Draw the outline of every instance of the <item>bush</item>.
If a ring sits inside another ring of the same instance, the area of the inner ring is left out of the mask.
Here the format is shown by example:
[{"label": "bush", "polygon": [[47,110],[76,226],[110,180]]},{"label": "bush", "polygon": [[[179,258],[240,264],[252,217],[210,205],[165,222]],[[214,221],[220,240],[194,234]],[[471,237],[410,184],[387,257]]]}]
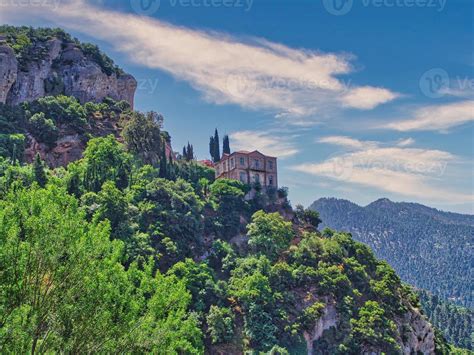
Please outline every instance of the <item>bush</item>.
[{"label": "bush", "polygon": [[52,120],[45,117],[45,113],[41,112],[39,113],[35,113],[29,120],[29,125],[31,134],[40,142],[51,146],[55,143],[58,137],[58,130],[56,126]]}]

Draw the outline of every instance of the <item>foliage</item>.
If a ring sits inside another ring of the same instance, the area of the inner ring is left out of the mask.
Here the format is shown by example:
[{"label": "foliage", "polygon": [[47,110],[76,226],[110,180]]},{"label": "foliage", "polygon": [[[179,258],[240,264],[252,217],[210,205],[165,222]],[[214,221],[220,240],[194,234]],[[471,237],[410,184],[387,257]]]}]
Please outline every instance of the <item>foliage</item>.
[{"label": "foliage", "polygon": [[53,145],[56,141],[58,136],[58,130],[56,126],[52,120],[46,118],[44,112],[38,112],[31,116],[29,120],[30,131],[35,138],[40,142],[44,142],[49,145]]},{"label": "foliage", "polygon": [[91,139],[84,153],[83,179],[85,190],[98,192],[104,183],[108,180],[113,181],[117,187],[122,189],[128,186],[130,174],[130,157],[112,135],[105,137]]},{"label": "foliage", "polygon": [[44,166],[39,154],[37,154],[34,161],[33,165],[33,169],[34,179],[38,184],[40,187],[44,187],[46,185],[47,181],[47,177],[44,168]]},{"label": "foliage", "polygon": [[159,160],[160,150],[163,144],[161,134],[160,119],[159,115],[154,112],[148,112],[146,115],[135,111],[123,118],[124,122],[124,127],[122,132],[122,136],[127,147],[128,151],[140,157],[145,164],[156,165]]},{"label": "foliage", "polygon": [[233,313],[229,308],[212,305],[206,318],[208,330],[211,340],[213,344],[231,341],[234,334],[234,321],[235,317]]},{"label": "foliage", "polygon": [[225,135],[223,139],[223,154],[231,154],[230,144],[229,140],[229,136],[227,135]]},{"label": "foliage", "polygon": [[[45,115],[56,124],[62,123],[70,125],[78,129],[83,129],[87,122],[86,120],[87,114],[85,109],[75,97],[60,95],[58,96],[48,96],[40,98],[30,103],[25,103],[25,110],[32,115],[30,121],[35,117],[34,114]],[[45,118],[40,116],[40,120]]]},{"label": "foliage", "polygon": [[315,211],[310,209],[306,209],[301,205],[297,205],[295,210],[295,214],[299,221],[300,221],[307,226],[315,230],[322,221],[321,220],[319,216],[319,213]]},{"label": "foliage", "polygon": [[445,299],[469,308],[474,305],[474,284],[467,276],[474,274],[474,250],[471,246],[474,242],[474,216],[444,212],[414,203],[395,203],[385,199],[378,200],[363,208],[348,201],[333,199],[320,199],[310,207],[319,212],[326,226],[339,230],[344,229],[353,234],[354,238],[369,245],[378,257],[387,260],[404,281],[419,288],[425,289]]},{"label": "foliage", "polygon": [[153,279],[150,273],[139,271],[135,266],[126,271],[119,263],[122,248],[120,243],[109,241],[107,223],[87,223],[75,199],[57,187],[12,191],[0,204],[0,238],[2,245],[0,252],[0,291],[0,350],[8,352],[110,352],[116,349],[138,352],[159,350],[167,353],[200,352],[202,348],[201,334],[195,318],[186,311],[191,297],[186,291],[184,284],[178,280],[158,274]]},{"label": "foliage", "polygon": [[430,320],[431,323],[441,330],[447,341],[461,348],[474,350],[474,311],[443,300],[438,296],[432,294],[424,290],[419,290],[418,293],[420,297],[421,305],[423,310]]},{"label": "foliage", "polygon": [[389,353],[398,353],[400,349],[395,340],[394,335],[396,331],[396,324],[385,316],[385,312],[381,306],[375,301],[367,301],[358,313],[358,318],[354,319],[351,319],[352,332],[353,336],[352,341],[355,347],[366,351],[375,347],[380,348]]},{"label": "foliage", "polygon": [[252,221],[248,226],[249,246],[254,253],[265,255],[271,259],[275,259],[281,252],[288,247],[293,235],[293,232],[291,223],[284,220],[279,213],[273,213],[267,214],[262,211],[257,211],[252,217]]}]

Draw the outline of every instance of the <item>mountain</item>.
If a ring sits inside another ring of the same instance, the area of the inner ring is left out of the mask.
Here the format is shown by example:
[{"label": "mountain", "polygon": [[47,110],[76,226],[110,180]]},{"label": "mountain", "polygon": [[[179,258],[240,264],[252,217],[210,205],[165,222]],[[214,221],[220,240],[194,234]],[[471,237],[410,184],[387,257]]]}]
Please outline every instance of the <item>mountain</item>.
[{"label": "mountain", "polygon": [[[370,248],[343,232],[318,231],[319,220],[313,211],[290,207],[286,189],[264,191],[256,185],[250,198],[251,187],[235,180],[216,179],[214,170],[195,161],[174,158],[169,149],[171,138],[163,129],[163,117],[155,112],[144,113],[134,110],[127,90],[113,84],[125,75],[97,47],[80,44],[61,30],[2,27],[5,65],[0,80],[0,218],[0,353],[97,353],[230,354],[255,353],[290,354],[359,354],[366,353],[407,354],[448,354],[452,348],[420,311],[419,299],[411,287],[403,283],[389,264],[376,258]],[[85,89],[76,93],[76,85]]]},{"label": "mountain", "polygon": [[474,216],[445,212],[414,203],[396,203],[386,199],[380,199],[364,207],[355,204],[349,201],[331,198],[321,198],[313,203],[310,208],[319,212],[324,226],[350,232],[354,238],[370,246],[378,257],[388,261],[405,281],[419,288],[425,289],[445,299],[467,307],[474,307]]}]

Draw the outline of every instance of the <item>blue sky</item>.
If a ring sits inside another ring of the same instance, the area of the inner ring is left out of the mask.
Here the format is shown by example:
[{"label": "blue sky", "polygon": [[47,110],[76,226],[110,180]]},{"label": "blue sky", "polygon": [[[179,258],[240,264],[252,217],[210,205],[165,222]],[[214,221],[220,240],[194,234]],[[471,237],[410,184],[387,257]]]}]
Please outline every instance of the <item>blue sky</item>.
[{"label": "blue sky", "polygon": [[415,201],[446,210],[473,213],[474,168],[473,163],[474,78],[473,27],[474,2],[467,0],[322,0],[303,1],[233,0],[169,0],[89,1],[33,0],[27,8],[22,1],[2,3],[0,21],[4,23],[63,27],[81,40],[96,43],[139,82],[135,102],[136,109],[160,111],[165,117],[165,125],[173,137],[173,146],[177,151],[190,140],[199,159],[208,158],[208,139],[215,127],[231,136],[231,148],[256,149],[279,158],[280,184],[290,187],[291,202],[307,205],[317,198],[331,196],[349,199],[364,205],[382,196],[398,201]]}]

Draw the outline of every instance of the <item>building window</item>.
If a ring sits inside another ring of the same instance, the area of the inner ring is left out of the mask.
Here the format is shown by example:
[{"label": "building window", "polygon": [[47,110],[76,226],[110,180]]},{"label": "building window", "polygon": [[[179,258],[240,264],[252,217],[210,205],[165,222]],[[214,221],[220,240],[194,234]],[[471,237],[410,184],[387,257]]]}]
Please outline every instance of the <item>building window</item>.
[{"label": "building window", "polygon": [[255,165],[255,167],[257,170],[260,166],[260,164],[259,160],[255,159],[254,161]]},{"label": "building window", "polygon": [[268,164],[269,170],[273,170],[273,161],[269,161]]},{"label": "building window", "polygon": [[240,165],[243,166],[244,166],[244,157],[240,157]]},{"label": "building window", "polygon": [[254,183],[260,183],[260,176],[257,174],[255,174],[254,177]]},{"label": "building window", "polygon": [[231,158],[231,162],[230,160],[231,164],[230,162],[231,168],[234,168],[235,164],[234,166],[234,158]]},{"label": "building window", "polygon": [[273,177],[271,174],[269,177],[269,185],[272,186],[273,186]]},{"label": "building window", "polygon": [[247,183],[247,176],[245,172],[240,172],[240,181],[244,183]]},{"label": "building window", "polygon": [[219,174],[219,165],[216,165],[216,172],[218,176]]}]

